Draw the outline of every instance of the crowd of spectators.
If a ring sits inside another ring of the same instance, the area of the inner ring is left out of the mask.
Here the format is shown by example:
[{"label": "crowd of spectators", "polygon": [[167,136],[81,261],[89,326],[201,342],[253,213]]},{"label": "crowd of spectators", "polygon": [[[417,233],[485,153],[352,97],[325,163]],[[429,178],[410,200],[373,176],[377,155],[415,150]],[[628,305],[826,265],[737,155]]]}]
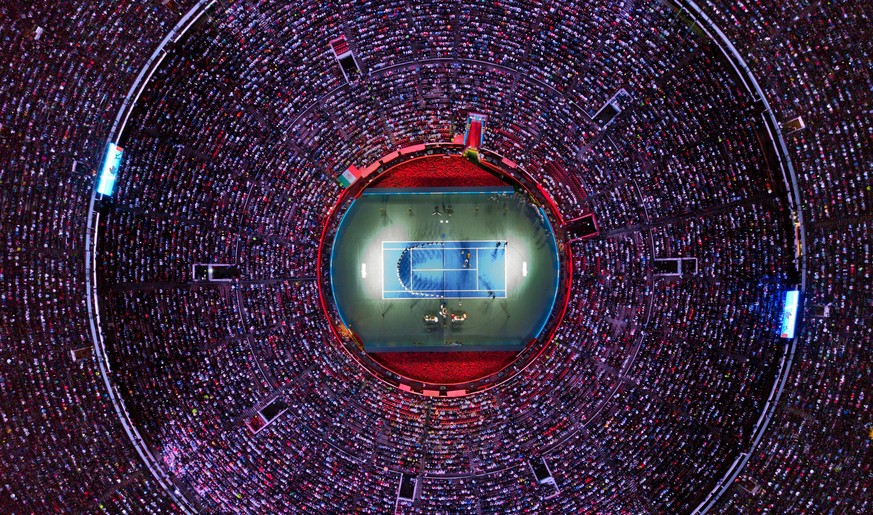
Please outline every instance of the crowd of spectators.
[{"label": "crowd of spectators", "polygon": [[[218,3],[211,19],[170,49],[129,119],[116,197],[103,205],[97,255],[102,329],[113,383],[157,463],[197,508],[217,511],[418,513],[620,512],[684,512],[693,509],[751,440],[785,348],[776,331],[782,291],[791,286],[794,228],[763,121],[761,100],[747,91],[717,49],[670,4],[654,2],[408,2],[394,0],[291,3],[238,1]],[[135,76],[180,15],[160,2],[65,2],[44,7],[0,4],[0,45],[5,72],[0,77],[0,146],[4,252],[0,268],[0,420],[4,477],[0,482],[0,511],[172,513],[180,509],[140,460],[117,416],[93,351],[73,360],[71,351],[92,346],[84,282],[89,196],[110,126]],[[463,398],[432,398],[402,392],[370,376],[335,342],[318,298],[316,267],[320,231],[341,192],[333,179],[351,165],[362,167],[400,147],[423,142],[447,142],[462,132],[469,111],[489,115],[484,147],[519,164],[550,192],[565,220],[594,211],[602,235],[572,245],[572,296],[564,321],[544,355],[503,385]],[[726,512],[868,512],[873,510],[870,403],[871,249],[870,50],[870,12],[864,3],[701,1],[702,7],[744,55],[780,123],[801,115],[808,128],[784,136],[797,176],[807,228],[804,310],[794,363],[771,425],[717,508]],[[348,85],[326,43],[345,34],[365,76]],[[234,263],[242,276],[230,284],[192,282],[193,263]],[[654,277],[653,259],[697,257],[698,273],[682,278]],[[256,435],[241,422],[279,396],[289,409]],[[622,87],[630,95],[611,124],[601,127],[591,116]],[[545,458],[559,490],[557,497],[534,481],[527,459]],[[402,473],[418,477],[416,501],[394,501]]]},{"label": "crowd of spectators", "polygon": [[[868,65],[873,51],[868,43],[873,14],[865,4],[811,2],[798,6],[757,0],[740,4],[721,0],[700,2],[710,17],[725,31],[756,74],[770,104],[781,124],[800,116],[807,128],[794,132],[790,128],[784,129],[788,151],[796,170],[807,231],[808,269],[805,330],[800,333],[794,367],[786,387],[790,394],[774,416],[774,423],[736,486],[722,502],[725,509],[756,510],[864,512],[871,510],[871,440],[869,386],[872,374],[862,355],[870,343],[871,312],[870,267],[870,219],[873,206],[873,154],[868,143],[871,133],[869,107],[873,101],[873,76]],[[830,306],[827,317],[812,316]]]},{"label": "crowd of spectators", "polygon": [[0,6],[0,45],[3,63],[0,78],[0,186],[3,202],[2,227],[3,250],[0,264],[0,389],[2,396],[0,403],[0,453],[3,457],[3,479],[0,483],[0,510],[9,513],[95,512],[174,511],[178,509],[143,465],[120,424],[93,356],[73,362],[71,350],[91,347],[84,293],[85,262],[84,253],[89,193],[111,123],[128,88],[153,49],[179,18],[158,3],[126,2],[93,3],[64,1],[49,3],[3,2]]},{"label": "crowd of spectators", "polygon": [[[741,487],[733,488],[723,502],[726,507],[743,510],[767,511],[779,506],[791,511],[817,512],[832,506],[835,511],[864,513],[870,508],[873,467],[870,460],[873,427],[869,418],[871,375],[868,350],[873,343],[870,334],[873,294],[870,278],[873,261],[873,243],[870,236],[873,225],[870,220],[860,222],[850,219],[835,226],[822,224],[808,233],[808,248],[817,250],[809,256],[809,282],[805,325],[799,337],[798,350],[786,388],[788,393],[784,403],[775,413],[772,430],[768,431],[740,478]],[[828,495],[816,494],[824,490]]]}]

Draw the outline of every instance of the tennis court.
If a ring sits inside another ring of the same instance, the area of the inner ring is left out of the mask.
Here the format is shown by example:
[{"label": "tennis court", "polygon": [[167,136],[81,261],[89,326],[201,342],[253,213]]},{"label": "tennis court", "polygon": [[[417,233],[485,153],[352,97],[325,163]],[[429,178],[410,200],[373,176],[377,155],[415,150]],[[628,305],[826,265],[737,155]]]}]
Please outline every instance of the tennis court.
[{"label": "tennis court", "polygon": [[382,242],[383,281],[382,290],[382,299],[447,298],[506,298],[506,240],[485,240],[480,241],[386,241]]},{"label": "tennis court", "polygon": [[540,207],[512,188],[462,188],[368,189],[351,203],[340,221],[332,248],[330,270],[332,294],[342,324],[358,337],[367,352],[499,351],[520,350],[541,332],[555,303],[559,274],[558,251],[554,234]]}]

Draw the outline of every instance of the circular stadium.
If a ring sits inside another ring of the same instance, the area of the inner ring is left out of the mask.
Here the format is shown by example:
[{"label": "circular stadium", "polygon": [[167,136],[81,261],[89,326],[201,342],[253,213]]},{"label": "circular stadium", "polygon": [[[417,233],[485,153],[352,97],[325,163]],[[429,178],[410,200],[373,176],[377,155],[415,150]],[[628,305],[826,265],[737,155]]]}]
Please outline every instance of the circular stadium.
[{"label": "circular stadium", "polygon": [[422,156],[411,147],[400,164],[389,163],[376,180],[345,192],[348,199],[332,215],[340,221],[327,221],[325,228],[337,227],[332,235],[325,233],[319,254],[330,255],[322,291],[330,291],[326,319],[336,321],[334,330],[363,365],[390,384],[418,393],[433,392],[457,396],[479,391],[509,377],[536,357],[548,343],[559,318],[553,312],[566,304],[569,287],[561,284],[561,263],[569,260],[560,254],[552,222],[560,216],[539,193],[495,168],[452,154],[450,149]]},{"label": "circular stadium", "polygon": [[246,0],[72,1],[60,3],[1,2],[0,155],[3,205],[2,320],[0,512],[7,513],[870,513],[873,509],[873,419],[871,413],[873,162],[871,9],[865,2],[597,1],[376,1],[287,2]]}]

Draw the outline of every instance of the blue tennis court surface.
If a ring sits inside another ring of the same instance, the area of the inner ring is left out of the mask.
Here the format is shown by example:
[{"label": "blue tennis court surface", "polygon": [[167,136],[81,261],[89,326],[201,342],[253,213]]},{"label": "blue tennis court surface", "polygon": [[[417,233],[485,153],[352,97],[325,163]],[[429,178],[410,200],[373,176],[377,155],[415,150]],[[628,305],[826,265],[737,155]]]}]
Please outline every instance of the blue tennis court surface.
[{"label": "blue tennis court surface", "polygon": [[506,242],[502,240],[485,241],[418,241],[382,242],[383,276],[383,299],[448,298],[506,298],[506,269],[505,256]]}]

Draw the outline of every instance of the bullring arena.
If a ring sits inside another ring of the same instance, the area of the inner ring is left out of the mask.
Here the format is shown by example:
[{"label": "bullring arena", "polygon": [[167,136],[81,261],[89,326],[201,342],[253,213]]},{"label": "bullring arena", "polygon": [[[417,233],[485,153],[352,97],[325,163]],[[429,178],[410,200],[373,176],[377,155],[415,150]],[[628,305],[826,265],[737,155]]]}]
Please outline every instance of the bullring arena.
[{"label": "bullring arena", "polygon": [[867,2],[684,0],[291,2],[244,0],[72,1],[0,3],[0,177],[3,205],[0,398],[0,510],[4,513],[846,513],[872,512],[871,291],[871,8]]}]

